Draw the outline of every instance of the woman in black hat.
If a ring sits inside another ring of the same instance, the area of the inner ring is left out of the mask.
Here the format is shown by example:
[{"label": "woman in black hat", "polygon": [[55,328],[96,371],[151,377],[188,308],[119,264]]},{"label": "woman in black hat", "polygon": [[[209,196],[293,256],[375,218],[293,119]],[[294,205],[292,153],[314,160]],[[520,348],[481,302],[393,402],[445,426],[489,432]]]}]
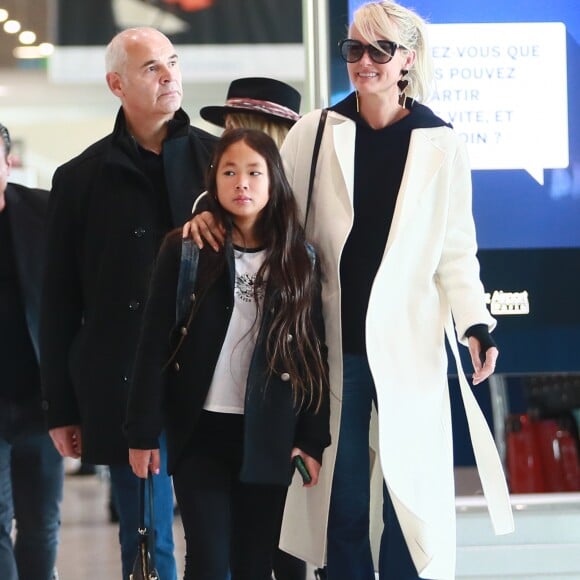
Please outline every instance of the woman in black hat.
[{"label": "woman in black hat", "polygon": [[202,119],[226,129],[239,128],[249,128],[263,131],[273,138],[279,148],[292,125],[301,117],[299,113],[301,100],[301,95],[295,88],[281,81],[275,79],[259,77],[250,77],[233,80],[228,90],[225,104],[221,106],[206,106],[199,111]]}]

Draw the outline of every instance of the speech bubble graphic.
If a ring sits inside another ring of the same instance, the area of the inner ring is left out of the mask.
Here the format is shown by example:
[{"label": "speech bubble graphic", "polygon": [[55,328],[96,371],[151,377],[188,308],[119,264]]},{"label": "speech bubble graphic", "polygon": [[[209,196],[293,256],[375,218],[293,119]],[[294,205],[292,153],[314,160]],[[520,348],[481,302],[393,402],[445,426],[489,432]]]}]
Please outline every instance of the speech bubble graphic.
[{"label": "speech bubble graphic", "polygon": [[516,23],[432,24],[428,26],[435,66],[436,90],[428,104],[442,118],[451,122],[459,136],[467,143],[472,169],[525,169],[540,185],[544,184],[544,169],[568,167],[569,161],[567,101],[566,30],[564,23]]}]

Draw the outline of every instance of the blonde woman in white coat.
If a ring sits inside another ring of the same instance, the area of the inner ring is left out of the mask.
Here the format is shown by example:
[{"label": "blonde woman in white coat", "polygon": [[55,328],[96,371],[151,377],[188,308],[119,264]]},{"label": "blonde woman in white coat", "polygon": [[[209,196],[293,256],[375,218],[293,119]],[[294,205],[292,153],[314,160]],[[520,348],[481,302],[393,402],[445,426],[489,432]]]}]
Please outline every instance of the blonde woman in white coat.
[{"label": "blonde woman in white coat", "polygon": [[[327,580],[371,580],[377,568],[381,579],[405,580],[419,578],[451,580],[455,575],[455,514],[451,422],[447,378],[445,333],[454,347],[457,339],[470,348],[474,386],[491,376],[499,353],[488,332],[496,325],[485,306],[476,253],[476,239],[471,207],[470,171],[464,147],[451,128],[419,102],[427,97],[433,71],[422,18],[392,1],[366,3],[355,12],[348,39],[340,45],[355,92],[329,110],[320,148],[306,232],[322,259],[324,312],[330,365],[332,446],[327,449],[317,488],[305,490],[296,485],[289,490],[280,547],[318,565],[327,560]],[[459,368],[461,389],[478,467],[496,534],[512,532],[513,522],[507,488],[493,439],[463,373]],[[313,148],[321,111],[313,111],[295,123],[281,148],[288,176],[300,206],[305,211]],[[378,409],[378,427],[373,447],[378,448],[382,477],[372,479],[383,483],[385,528],[373,566],[369,536],[369,426],[372,406]],[[193,238],[217,246],[222,235],[207,212],[190,221]]]},{"label": "blonde woman in white coat", "polygon": [[[428,96],[432,69],[423,20],[412,11],[388,1],[365,4],[356,11],[347,38],[339,45],[355,92],[330,109],[322,139],[306,234],[322,256],[326,283],[323,293],[331,369],[331,384],[337,397],[331,417],[340,425],[332,441],[337,448],[328,525],[327,576],[329,580],[368,580],[375,578],[369,538],[369,424],[373,403],[378,409],[378,444],[384,481],[384,531],[381,539],[378,567],[381,579],[454,578],[455,565],[455,517],[451,431],[444,338],[446,325],[451,311],[459,340],[468,345],[474,370],[473,385],[479,384],[493,374],[498,351],[488,332],[496,325],[486,309],[476,254],[476,239],[472,215],[470,172],[463,147],[453,129],[418,102]],[[497,532],[509,532],[513,526],[505,482],[493,443],[467,384],[463,389],[479,461],[494,466],[482,472]],[[313,146],[321,112],[312,112],[296,123],[282,147],[288,178],[304,208],[307,193]]]}]

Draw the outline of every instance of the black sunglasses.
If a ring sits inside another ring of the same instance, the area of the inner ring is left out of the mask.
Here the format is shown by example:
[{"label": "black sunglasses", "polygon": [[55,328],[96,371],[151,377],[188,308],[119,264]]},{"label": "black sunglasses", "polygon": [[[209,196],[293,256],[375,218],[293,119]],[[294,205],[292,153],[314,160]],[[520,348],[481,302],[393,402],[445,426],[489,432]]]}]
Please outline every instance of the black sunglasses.
[{"label": "black sunglasses", "polygon": [[357,40],[347,38],[340,41],[339,46],[341,56],[345,62],[350,63],[358,62],[363,56],[366,51],[371,59],[378,64],[385,64],[391,61],[397,49],[403,47],[395,42],[387,40],[376,40],[377,47],[371,44],[366,45]]}]

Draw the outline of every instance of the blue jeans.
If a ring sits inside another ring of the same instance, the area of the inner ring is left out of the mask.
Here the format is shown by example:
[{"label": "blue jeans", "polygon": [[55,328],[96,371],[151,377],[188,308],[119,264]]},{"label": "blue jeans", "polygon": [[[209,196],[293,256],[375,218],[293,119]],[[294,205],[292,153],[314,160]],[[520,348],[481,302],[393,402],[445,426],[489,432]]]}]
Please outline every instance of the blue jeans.
[{"label": "blue jeans", "polygon": [[[139,480],[133,473],[131,467],[127,465],[109,465],[110,472],[112,500],[119,517],[119,539],[121,547],[122,569],[123,580],[128,580],[137,552],[139,517],[139,495],[140,491]],[[162,580],[177,580],[177,573],[174,555],[173,527],[173,491],[171,477],[167,474],[166,461],[166,445],[164,436],[160,438],[161,452],[161,462],[160,473],[154,477],[154,524],[156,532],[155,539],[155,559],[156,567]]]},{"label": "blue jeans", "polygon": [[[49,580],[53,578],[57,552],[60,517],[60,506],[63,490],[63,462],[46,430],[39,400],[16,402],[0,399],[0,579],[5,580]],[[13,517],[16,521],[17,534],[14,547],[10,535]]]},{"label": "blue jeans", "polygon": [[[328,533],[327,580],[375,580],[369,534],[370,480],[369,435],[371,409],[376,400],[375,387],[366,356],[345,354],[343,358],[344,370],[342,409],[338,447],[332,486]],[[417,580],[418,575],[411,559],[385,485],[383,487],[383,511],[384,531],[381,539],[379,561],[379,577],[383,580]]]}]

